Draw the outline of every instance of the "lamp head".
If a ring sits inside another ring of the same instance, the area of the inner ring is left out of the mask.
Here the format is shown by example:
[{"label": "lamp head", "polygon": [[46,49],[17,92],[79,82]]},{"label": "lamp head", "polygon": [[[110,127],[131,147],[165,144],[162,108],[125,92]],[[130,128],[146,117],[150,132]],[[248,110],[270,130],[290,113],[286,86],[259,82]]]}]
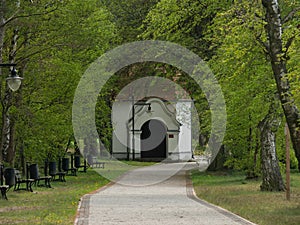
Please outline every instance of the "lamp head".
[{"label": "lamp head", "polygon": [[10,76],[6,79],[7,81],[7,83],[9,87],[12,91],[17,91],[19,88],[21,84],[21,80],[24,78],[19,77],[17,73],[17,71],[14,66],[11,71],[11,72]]}]

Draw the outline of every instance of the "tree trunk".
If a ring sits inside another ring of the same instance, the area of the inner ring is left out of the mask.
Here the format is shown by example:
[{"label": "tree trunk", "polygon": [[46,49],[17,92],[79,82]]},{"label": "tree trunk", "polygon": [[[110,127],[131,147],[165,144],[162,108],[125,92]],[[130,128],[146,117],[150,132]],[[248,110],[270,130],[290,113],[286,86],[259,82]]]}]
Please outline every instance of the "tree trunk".
[{"label": "tree trunk", "polygon": [[224,165],[226,160],[226,154],[225,147],[226,146],[222,145],[218,153],[209,166],[207,170],[210,171],[221,171],[226,169]]},{"label": "tree trunk", "polygon": [[259,176],[260,175],[258,171],[257,172],[258,165],[257,160],[260,148],[260,134],[259,129],[254,129],[256,130],[255,135],[255,140],[254,138],[253,143],[255,142],[254,146],[249,149],[249,153],[251,157],[252,153],[253,150],[253,160],[251,165],[250,163],[248,170],[246,174],[246,179],[257,179]]},{"label": "tree trunk", "polygon": [[262,178],[261,191],[284,191],[285,187],[280,171],[280,169],[276,151],[276,133],[280,124],[281,120],[281,116],[277,113],[277,109],[278,105],[274,103],[272,103],[268,115],[260,122],[259,126],[261,133],[261,158],[262,174]]},{"label": "tree trunk", "polygon": [[[0,63],[3,63],[3,50],[4,46],[5,30],[5,25],[4,27],[5,20],[4,16],[5,6],[5,0],[0,0]],[[0,163],[4,162],[3,161],[3,154],[2,141],[0,138],[1,143],[0,144]],[[0,66],[0,74],[1,78],[0,87],[0,96],[1,98],[2,86],[2,82],[3,76],[2,69]],[[3,123],[3,117],[2,120],[2,128],[4,124]],[[3,105],[2,106],[3,108]]]},{"label": "tree trunk", "polygon": [[[268,36],[269,41],[269,45],[267,47],[269,55],[270,55],[272,68],[274,77],[276,81],[277,88],[280,98],[281,103],[286,119],[290,132],[292,142],[296,157],[298,161],[298,169],[300,172],[300,115],[299,111],[294,102],[294,100],[291,94],[289,82],[287,74],[287,65],[286,53],[283,49],[282,31],[282,21],[281,17],[280,8],[277,0],[261,0],[266,12],[265,14],[267,23],[266,27],[266,31]],[[285,50],[290,46],[284,46]],[[292,39],[290,39],[290,42],[286,42],[290,44]]]},{"label": "tree trunk", "polygon": [[[3,160],[9,163],[9,165],[13,167],[14,163],[15,155],[15,134],[14,123],[13,119],[9,113],[9,110],[12,105],[13,99],[12,91],[8,88],[7,84],[5,83],[5,87],[1,94],[3,94],[2,100],[1,105],[2,103],[2,123],[0,152],[2,156],[2,160]],[[17,49],[18,30],[15,30],[12,38],[9,55],[9,60],[10,64],[15,62],[15,57]]]},{"label": "tree trunk", "polygon": [[2,159],[5,161],[7,161],[7,155],[9,147],[10,140],[10,134],[9,136],[10,130],[10,121],[8,113],[8,110],[6,106],[10,100],[9,99],[5,99],[3,103],[4,103],[2,107],[3,107],[2,114],[2,122],[1,139],[1,147],[0,145],[2,155]]},{"label": "tree trunk", "polygon": [[8,149],[7,153],[6,160],[11,167],[14,167],[15,160],[16,156],[16,152],[15,139],[15,127],[13,122],[11,120],[10,124],[9,135],[9,142]]},{"label": "tree trunk", "polygon": [[4,42],[5,30],[5,25],[4,27],[5,19],[4,15],[5,9],[5,5],[6,1],[4,0],[0,0],[0,63],[2,63],[3,46]]}]

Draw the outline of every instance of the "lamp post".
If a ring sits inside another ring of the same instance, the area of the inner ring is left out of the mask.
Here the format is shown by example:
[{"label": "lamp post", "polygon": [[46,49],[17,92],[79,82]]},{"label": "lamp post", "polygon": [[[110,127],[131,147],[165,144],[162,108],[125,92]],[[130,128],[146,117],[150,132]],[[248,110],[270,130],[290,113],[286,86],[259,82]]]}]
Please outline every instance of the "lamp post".
[{"label": "lamp post", "polygon": [[136,105],[145,106],[147,105],[148,107],[147,112],[151,112],[151,103],[147,103],[141,102],[134,103],[134,98],[132,95],[132,160],[135,160],[135,136],[134,138],[135,134],[135,117],[134,119],[135,113],[135,107]]},{"label": "lamp post", "polygon": [[6,79],[7,83],[9,87],[12,91],[17,91],[19,88],[20,87],[22,78],[18,76],[17,71],[15,68],[16,64],[14,63],[9,63],[7,64],[0,64],[0,67],[10,67],[10,72],[11,72],[9,77],[7,78]]}]

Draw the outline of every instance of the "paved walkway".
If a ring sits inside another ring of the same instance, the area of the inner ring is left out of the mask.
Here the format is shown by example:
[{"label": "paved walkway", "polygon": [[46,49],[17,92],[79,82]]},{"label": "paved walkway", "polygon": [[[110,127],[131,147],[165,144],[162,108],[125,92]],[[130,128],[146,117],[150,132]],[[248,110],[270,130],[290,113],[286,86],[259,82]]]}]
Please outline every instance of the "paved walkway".
[{"label": "paved walkway", "polygon": [[[195,163],[189,163],[184,166],[184,164],[173,163],[171,164],[164,164],[133,170],[122,177],[118,183],[111,184],[93,194],[84,195],[78,210],[78,214],[75,225],[98,225],[102,224],[111,225],[125,224],[132,225],[170,225],[176,224],[191,225],[221,225],[254,224],[246,220],[221,208],[212,205],[195,197],[193,189],[190,181],[186,175],[188,170],[195,167]],[[182,168],[181,170],[173,176],[166,179],[168,175],[174,173],[174,169]]]}]

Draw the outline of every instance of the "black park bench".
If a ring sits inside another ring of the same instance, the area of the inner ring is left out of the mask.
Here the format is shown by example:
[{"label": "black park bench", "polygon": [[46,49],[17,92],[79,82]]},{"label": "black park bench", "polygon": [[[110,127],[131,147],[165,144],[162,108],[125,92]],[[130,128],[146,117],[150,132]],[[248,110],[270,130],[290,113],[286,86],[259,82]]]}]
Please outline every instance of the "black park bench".
[{"label": "black park bench", "polygon": [[[49,162],[49,175],[51,176],[51,180],[53,181],[57,181],[66,182],[65,178],[66,172],[61,171],[57,171],[56,166],[56,162]],[[56,179],[56,176],[58,176],[58,179]]]},{"label": "black park bench", "polygon": [[105,162],[98,161],[97,158],[98,157],[92,157],[92,159],[90,163],[90,166],[93,168],[100,168],[104,169],[105,165]]},{"label": "black park bench", "polygon": [[46,173],[44,176],[40,176],[39,173],[38,164],[31,164],[29,167],[30,175],[30,179],[33,179],[35,184],[35,185],[42,186],[39,182],[42,181],[44,181],[44,186],[48,188],[51,188],[51,183],[50,183],[52,178],[50,175],[49,177]]},{"label": "black park bench", "polygon": [[[32,186],[35,182],[35,180],[34,179],[24,178],[22,176],[21,172],[19,170],[15,170],[15,184],[14,191],[22,190],[26,190],[32,192],[33,192],[32,187]],[[25,184],[26,185],[25,187],[21,187],[21,184]]]}]

